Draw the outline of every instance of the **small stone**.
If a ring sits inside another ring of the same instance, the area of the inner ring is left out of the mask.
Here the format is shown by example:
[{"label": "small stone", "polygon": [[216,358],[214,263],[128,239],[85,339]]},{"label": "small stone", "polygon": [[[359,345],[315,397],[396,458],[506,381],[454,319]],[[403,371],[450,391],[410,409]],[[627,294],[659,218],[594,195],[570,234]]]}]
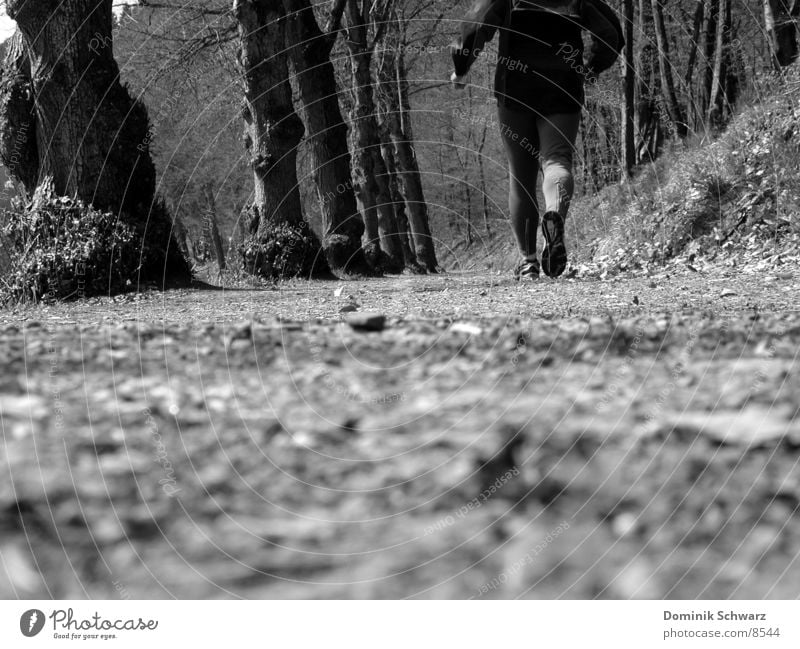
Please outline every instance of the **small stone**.
[{"label": "small stone", "polygon": [[246,323],[242,324],[234,325],[228,333],[225,336],[223,341],[225,349],[228,350],[235,341],[250,341],[252,338],[252,327],[250,323]]},{"label": "small stone", "polygon": [[720,297],[726,297],[733,296],[737,295],[737,293],[729,288],[724,288],[720,293]]},{"label": "small stone", "polygon": [[373,331],[380,331],[384,329],[386,321],[386,315],[376,312],[363,312],[361,313],[352,313],[345,316],[345,320],[354,330]]},{"label": "small stone", "polygon": [[612,530],[617,537],[624,537],[636,530],[637,526],[637,518],[632,512],[624,512],[614,518],[612,522]]},{"label": "small stone", "polygon": [[659,580],[654,567],[649,565],[646,561],[639,557],[635,557],[624,566],[614,577],[608,587],[608,592],[611,597],[621,599],[657,599],[663,591],[659,584]]},{"label": "small stone", "polygon": [[311,448],[315,443],[315,438],[310,434],[302,431],[291,434],[291,442],[296,445],[305,448]]},{"label": "small stone", "polygon": [[357,307],[355,305],[351,304],[347,304],[340,308],[339,311],[341,313],[350,313],[355,312],[357,311]]},{"label": "small stone", "polygon": [[478,335],[482,333],[482,328],[470,323],[462,322],[456,322],[450,327],[450,331],[456,333],[465,333],[469,335]]}]

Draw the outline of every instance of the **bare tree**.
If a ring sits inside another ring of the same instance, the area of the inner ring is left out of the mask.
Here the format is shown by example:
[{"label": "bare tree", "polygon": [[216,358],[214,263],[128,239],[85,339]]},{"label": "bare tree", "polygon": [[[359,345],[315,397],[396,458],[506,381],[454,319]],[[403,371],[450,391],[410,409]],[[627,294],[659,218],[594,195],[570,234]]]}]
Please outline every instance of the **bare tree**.
[{"label": "bare tree", "polygon": [[369,273],[360,241],[365,228],[357,208],[351,176],[351,159],[347,139],[348,130],[341,113],[338,100],[338,87],[330,55],[338,33],[346,0],[331,0],[327,14],[327,22],[324,31],[320,28],[309,0],[284,0],[291,45],[291,59],[302,100],[306,126],[306,136],[323,224],[323,245],[330,267],[334,272],[347,273]]},{"label": "bare tree", "polygon": [[654,45],[655,38],[651,3],[647,0],[638,0],[638,32],[641,36],[636,47],[635,102],[636,106],[635,123],[636,145],[636,159],[637,163],[654,161],[660,154],[665,135],[659,108],[662,103],[661,84],[657,49]]},{"label": "bare tree", "polygon": [[431,273],[439,270],[429,223],[429,218],[416,155],[413,144],[414,140],[409,101],[409,86],[405,65],[406,36],[405,21],[408,17],[399,12],[396,6],[390,20],[387,20],[387,43],[381,54],[378,69],[380,95],[384,104],[384,120],[392,144],[400,191],[405,201],[417,261]]},{"label": "bare tree", "polygon": [[482,205],[482,212],[484,227],[487,235],[491,236],[492,233],[489,221],[490,215],[488,196],[486,181],[485,165],[483,152],[486,144],[486,137],[488,129],[488,124],[484,122],[481,134],[480,143],[476,155],[478,161],[480,189]]},{"label": "bare tree", "polygon": [[304,132],[303,124],[293,108],[286,49],[284,10],[280,0],[234,0],[233,11],[239,26],[241,76],[244,95],[242,110],[245,123],[245,143],[254,177],[255,190],[253,203],[248,207],[249,237],[244,241],[242,253],[248,270],[269,277],[289,276],[323,270],[325,266],[319,241],[303,217],[297,180],[296,162],[298,145]]},{"label": "bare tree", "polygon": [[686,114],[687,124],[691,127],[697,128],[698,124],[696,99],[693,90],[694,85],[693,80],[700,40],[701,32],[704,16],[706,0],[696,0],[692,31],[689,44],[689,52],[686,73],[684,79],[684,84],[688,95],[687,100]]},{"label": "bare tree", "polygon": [[394,150],[384,121],[380,124],[381,132],[381,152],[387,168],[387,178],[392,205],[395,215],[395,220],[397,224],[397,235],[402,253],[405,269],[416,274],[425,274],[427,270],[418,262],[413,246],[413,240],[410,235],[408,218],[405,207],[405,202],[399,188]]},{"label": "bare tree", "polygon": [[669,47],[669,41],[667,37],[663,12],[663,0],[652,0],[653,17],[655,22],[655,30],[658,48],[658,59],[662,90],[668,107],[669,115],[679,137],[686,137],[687,129],[681,106],[677,98],[673,76]]},{"label": "bare tree", "polygon": [[353,156],[353,174],[356,196],[362,206],[365,226],[365,250],[368,259],[374,266],[394,272],[402,270],[404,261],[397,234],[397,227],[388,184],[386,166],[380,151],[380,137],[374,97],[374,85],[371,67],[376,44],[380,42],[385,28],[386,6],[377,15],[369,13],[371,3],[367,0],[348,0],[346,9],[347,23],[347,43],[353,80],[355,101],[351,111],[351,129]]},{"label": "bare tree", "polygon": [[0,121],[3,127],[0,137],[0,157],[13,178],[17,179],[29,196],[35,191],[39,176],[39,158],[36,137],[36,113],[34,93],[29,58],[22,33],[18,30],[8,42],[0,82]]},{"label": "bare tree", "polygon": [[796,0],[763,0],[763,4],[765,27],[772,65],[776,69],[789,65],[797,58],[798,52],[796,19],[800,14],[800,2]]},{"label": "bare tree", "polygon": [[149,151],[150,135],[147,111],[142,103],[133,100],[119,80],[119,69],[113,55],[112,0],[7,0],[7,14],[17,22],[19,34],[13,38],[0,89],[3,159],[14,159],[13,143],[24,150],[24,163],[10,167],[31,195],[37,187],[49,187],[55,194],[75,196],[98,209],[119,214],[121,220],[133,226],[142,237],[143,263],[140,277],[160,279],[164,276],[186,279],[190,272],[171,236],[171,225],[162,202],[156,199],[155,170]]},{"label": "bare tree", "polygon": [[211,244],[218,266],[220,272],[226,269],[226,263],[225,254],[219,230],[217,216],[216,203],[213,190],[211,183],[204,183],[203,188],[203,192],[206,204],[205,209],[204,229],[206,238]]},{"label": "bare tree", "polygon": [[635,157],[634,117],[635,105],[635,69],[633,20],[634,22],[634,0],[624,0],[624,13],[623,24],[625,43],[623,58],[624,92],[624,102],[622,106],[622,160],[623,164],[622,175],[623,180],[628,179],[631,175],[636,162]]}]

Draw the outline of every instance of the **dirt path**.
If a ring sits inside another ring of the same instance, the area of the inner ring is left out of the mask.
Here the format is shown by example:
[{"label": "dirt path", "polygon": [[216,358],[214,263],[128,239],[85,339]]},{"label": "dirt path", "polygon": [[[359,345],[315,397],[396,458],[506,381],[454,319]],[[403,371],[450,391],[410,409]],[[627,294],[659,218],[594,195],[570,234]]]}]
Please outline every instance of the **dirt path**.
[{"label": "dirt path", "polygon": [[[606,280],[548,280],[521,287],[502,276],[458,274],[339,283],[290,282],[266,291],[178,291],[0,312],[0,353],[6,364],[0,382],[3,476],[0,489],[0,597],[486,597],[800,597],[800,419],[797,415],[800,271],[765,273],[718,269]],[[341,322],[341,308],[386,313],[388,323],[382,332],[358,332]]]}]

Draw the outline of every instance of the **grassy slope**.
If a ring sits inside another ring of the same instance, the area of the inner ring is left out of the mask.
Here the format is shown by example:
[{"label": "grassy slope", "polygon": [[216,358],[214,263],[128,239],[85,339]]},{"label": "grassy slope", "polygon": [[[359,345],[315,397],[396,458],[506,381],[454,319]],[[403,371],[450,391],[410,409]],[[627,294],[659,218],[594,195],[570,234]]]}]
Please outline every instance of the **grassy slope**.
[{"label": "grassy slope", "polygon": [[[800,176],[797,172],[797,161],[800,157],[800,68],[791,68],[782,80],[770,78],[759,81],[760,99],[741,109],[722,134],[686,141],[663,155],[656,163],[640,166],[630,183],[609,185],[595,195],[575,198],[567,227],[571,258],[582,274],[608,273],[678,260],[699,263],[724,259],[732,264],[756,257],[788,260],[797,254],[800,231]],[[480,239],[471,251],[458,251],[447,261],[456,266],[460,262],[472,267],[508,270],[517,259],[510,232],[500,227],[492,240]]]},{"label": "grassy slope", "polygon": [[768,79],[761,83],[761,99],[741,110],[717,139],[687,143],[662,157],[657,163],[640,168],[629,184],[608,186],[597,195],[576,201],[572,208],[570,234],[578,246],[577,259],[611,270],[667,261],[676,257],[688,260],[736,256],[746,249],[761,257],[782,252],[787,255],[796,250],[799,232],[800,179],[796,168],[800,146],[800,74],[795,67],[782,80]]}]

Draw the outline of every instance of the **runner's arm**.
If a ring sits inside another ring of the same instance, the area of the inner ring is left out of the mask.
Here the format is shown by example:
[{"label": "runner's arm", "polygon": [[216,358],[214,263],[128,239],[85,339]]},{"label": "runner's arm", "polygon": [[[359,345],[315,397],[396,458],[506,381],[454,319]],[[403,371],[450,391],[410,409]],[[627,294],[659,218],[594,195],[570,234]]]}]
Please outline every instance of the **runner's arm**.
[{"label": "runner's arm", "polygon": [[584,7],[583,28],[589,32],[591,43],[586,63],[591,75],[596,76],[611,67],[618,56],[624,44],[624,38],[622,28],[614,11],[601,0],[584,0]]},{"label": "runner's arm", "polygon": [[458,77],[465,76],[477,57],[483,49],[485,44],[491,40],[498,27],[503,24],[507,9],[509,0],[476,0],[475,4],[467,14],[461,26],[461,35],[459,43],[453,46],[451,50],[455,72]]}]

